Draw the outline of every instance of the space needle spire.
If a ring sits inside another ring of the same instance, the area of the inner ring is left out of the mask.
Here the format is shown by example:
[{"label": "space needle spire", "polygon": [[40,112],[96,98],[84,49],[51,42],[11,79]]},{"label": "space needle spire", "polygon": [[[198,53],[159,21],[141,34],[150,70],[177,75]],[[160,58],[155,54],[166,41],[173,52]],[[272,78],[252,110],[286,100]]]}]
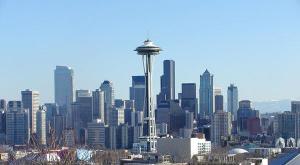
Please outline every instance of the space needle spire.
[{"label": "space needle spire", "polygon": [[157,144],[156,129],[155,120],[153,99],[152,94],[152,68],[153,56],[158,55],[162,49],[154,44],[153,42],[148,39],[147,39],[142,46],[137,47],[135,50],[137,54],[142,56],[144,69],[146,87],[145,96],[144,116],[143,129],[143,135],[140,139],[140,145],[142,146],[142,150],[146,152],[156,152],[156,142]]}]

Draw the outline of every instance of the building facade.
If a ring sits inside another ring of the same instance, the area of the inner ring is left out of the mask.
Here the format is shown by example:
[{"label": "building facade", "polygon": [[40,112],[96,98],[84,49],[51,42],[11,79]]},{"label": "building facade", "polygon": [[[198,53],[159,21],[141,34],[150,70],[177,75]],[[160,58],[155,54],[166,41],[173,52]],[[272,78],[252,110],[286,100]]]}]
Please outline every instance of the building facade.
[{"label": "building facade", "polygon": [[29,143],[30,135],[29,116],[29,115],[28,109],[23,109],[22,102],[20,101],[9,101],[8,103],[8,107],[6,115],[6,143],[9,145],[25,145]]},{"label": "building facade", "polygon": [[210,74],[208,70],[206,70],[200,77],[200,88],[199,92],[200,104],[200,117],[203,118],[209,118],[213,115],[214,111],[214,101],[213,81],[213,75]]},{"label": "building facade", "polygon": [[232,84],[228,87],[227,94],[227,111],[230,112],[233,116],[232,120],[237,120],[237,116],[238,104],[238,88]]},{"label": "building facade", "polygon": [[30,125],[30,129],[31,133],[36,133],[36,114],[39,109],[39,92],[35,91],[32,91],[28,89],[26,90],[21,92],[22,97],[22,101],[23,107],[24,109],[28,109],[29,111]]},{"label": "building facade", "polygon": [[55,103],[60,107],[61,111],[65,111],[66,115],[67,122],[67,126],[70,127],[72,126],[72,122],[71,105],[73,103],[74,91],[73,83],[74,79],[74,74],[73,69],[67,66],[56,66],[54,73],[55,99]]}]

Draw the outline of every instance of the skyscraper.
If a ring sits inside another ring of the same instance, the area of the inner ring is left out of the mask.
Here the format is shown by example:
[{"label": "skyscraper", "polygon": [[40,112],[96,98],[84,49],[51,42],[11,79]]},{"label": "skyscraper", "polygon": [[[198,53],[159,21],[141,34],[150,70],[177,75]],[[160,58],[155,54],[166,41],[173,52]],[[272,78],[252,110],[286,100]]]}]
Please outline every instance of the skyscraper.
[{"label": "skyscraper", "polygon": [[230,111],[233,116],[233,119],[231,120],[237,120],[237,116],[238,104],[238,89],[234,84],[230,84],[229,88],[228,86],[227,95],[227,110],[229,113]]},{"label": "skyscraper", "polygon": [[37,135],[39,143],[39,144],[44,145],[46,145],[46,107],[42,106],[40,106],[39,110],[37,112]]},{"label": "skyscraper", "polygon": [[104,94],[104,123],[107,124],[109,123],[109,113],[110,109],[114,106],[115,97],[114,96],[114,90],[113,83],[107,80],[106,80],[101,84],[100,88],[102,92],[103,90]]},{"label": "skyscraper", "polygon": [[93,100],[91,92],[88,90],[77,90],[76,93],[76,103],[75,101],[72,105],[72,112],[74,115],[73,117],[74,121],[73,125],[77,132],[81,129],[83,128],[87,128],[87,123],[92,122],[93,112],[92,114],[93,108]]},{"label": "skyscraper", "polygon": [[90,122],[88,123],[87,132],[88,139],[87,140],[88,145],[94,148],[96,147],[103,148],[105,147],[105,127],[103,121],[96,119],[97,120],[93,120],[93,122]]},{"label": "skyscraper", "polygon": [[39,92],[35,91],[32,91],[28,89],[26,90],[21,92],[22,96],[22,100],[23,106],[24,109],[28,109],[29,111],[30,125],[30,129],[31,133],[36,133],[36,113],[39,109]]},{"label": "skyscraper", "polygon": [[55,103],[59,105],[61,111],[66,111],[67,116],[67,126],[70,127],[71,127],[72,123],[71,118],[72,114],[71,113],[71,105],[73,101],[74,90],[73,85],[74,74],[72,69],[70,67],[66,66],[56,66],[56,68],[54,72],[55,100]]},{"label": "skyscraper", "polygon": [[220,88],[215,88],[214,91],[214,108],[215,112],[218,111],[222,111],[224,110],[223,105],[224,104],[223,101],[223,96]]},{"label": "skyscraper", "polygon": [[138,111],[142,111],[144,110],[145,98],[145,76],[132,76],[132,86],[130,88],[130,100],[134,100],[135,108]]},{"label": "skyscraper", "polygon": [[175,61],[171,60],[164,60],[163,65],[163,74],[161,77],[161,90],[158,96],[157,97],[157,105],[161,102],[159,101],[170,100],[174,100],[175,98]]},{"label": "skyscraper", "polygon": [[29,129],[30,131],[29,122],[29,117],[28,110],[23,109],[22,102],[20,101],[9,101],[8,104],[8,108],[6,114],[6,140],[7,144],[12,145],[25,145],[29,143],[30,136]]},{"label": "skyscraper", "polygon": [[291,104],[291,112],[296,113],[300,113],[300,101],[292,101]]},{"label": "skyscraper", "polygon": [[105,119],[104,114],[104,92],[99,89],[95,89],[97,90],[93,91],[92,96],[93,94],[93,120],[97,119],[101,119],[101,120],[104,124],[104,117]]},{"label": "skyscraper", "polygon": [[216,111],[213,116],[212,118],[211,135],[212,133],[211,138],[213,143],[219,145],[221,144],[222,137],[228,137],[231,133],[232,126],[231,125],[231,116],[230,112],[218,111]]},{"label": "skyscraper", "polygon": [[7,107],[6,102],[4,99],[0,99],[0,110],[2,111],[6,111],[6,105]]},{"label": "skyscraper", "polygon": [[[254,124],[258,124],[258,126],[256,128],[257,129],[260,129],[260,124],[259,115],[259,111],[252,108],[251,106],[251,102],[248,100],[243,100],[239,102],[239,108],[237,112],[237,123],[238,131],[239,135],[246,136],[252,135],[251,134],[252,132],[259,132],[259,130],[257,131],[256,130],[252,131],[251,129],[253,128],[255,129],[253,126]],[[259,123],[257,123],[258,121]]]},{"label": "skyscraper", "polygon": [[214,108],[213,101],[213,95],[214,97],[213,88],[213,75],[210,74],[208,70],[204,70],[206,71],[200,77],[200,88],[199,92],[200,96],[200,117],[203,118],[208,118],[212,116],[213,112],[213,106]]},{"label": "skyscraper", "polygon": [[182,86],[181,102],[181,106],[184,111],[186,111],[186,110],[193,113],[194,118],[197,118],[198,114],[198,101],[196,97],[196,84],[194,83],[183,83]]}]

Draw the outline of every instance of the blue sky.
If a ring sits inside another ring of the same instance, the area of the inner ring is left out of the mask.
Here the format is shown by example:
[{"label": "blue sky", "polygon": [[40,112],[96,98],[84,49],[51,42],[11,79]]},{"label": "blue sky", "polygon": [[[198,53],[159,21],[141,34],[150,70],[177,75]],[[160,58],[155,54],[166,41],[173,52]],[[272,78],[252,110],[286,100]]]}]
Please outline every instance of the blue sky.
[{"label": "blue sky", "polygon": [[206,68],[215,75],[215,85],[222,88],[225,95],[228,84],[234,83],[238,86],[241,99],[250,99],[255,101],[281,99],[300,99],[300,2],[296,0],[253,0],[249,1],[233,0],[193,0],[189,1],[169,0],[162,0],[145,1],[137,0],[123,1],[91,0],[87,1],[61,0],[48,0],[43,1],[33,0],[20,1],[14,0],[0,0],[0,98],[11,99],[20,99],[20,91],[28,88],[40,91],[42,102],[53,102],[53,71],[56,65],[69,65],[75,70],[75,88],[80,89],[93,89],[98,88],[103,80],[107,79],[114,82],[117,98],[128,98],[128,89],[131,83],[131,76],[142,74],[142,68],[141,59],[133,51],[135,47],[141,45],[143,40],[149,37],[165,50],[155,58],[154,80],[155,86],[155,94],[159,89],[159,77],[162,72],[162,60],[167,59],[173,59],[176,63],[176,92],[180,92],[180,83],[185,82],[196,82],[199,88],[199,75],[203,73]]}]

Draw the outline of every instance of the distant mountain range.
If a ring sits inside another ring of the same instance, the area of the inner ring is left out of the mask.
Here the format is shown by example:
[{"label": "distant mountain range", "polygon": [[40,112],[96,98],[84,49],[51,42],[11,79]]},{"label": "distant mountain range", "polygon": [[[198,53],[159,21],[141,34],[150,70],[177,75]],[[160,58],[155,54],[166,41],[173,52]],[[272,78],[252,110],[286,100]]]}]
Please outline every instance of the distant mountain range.
[{"label": "distant mountain range", "polygon": [[255,109],[260,111],[260,113],[266,113],[277,112],[290,111],[291,109],[291,100],[287,100],[289,99],[285,100],[281,100],[267,101],[253,102],[252,105]]}]

